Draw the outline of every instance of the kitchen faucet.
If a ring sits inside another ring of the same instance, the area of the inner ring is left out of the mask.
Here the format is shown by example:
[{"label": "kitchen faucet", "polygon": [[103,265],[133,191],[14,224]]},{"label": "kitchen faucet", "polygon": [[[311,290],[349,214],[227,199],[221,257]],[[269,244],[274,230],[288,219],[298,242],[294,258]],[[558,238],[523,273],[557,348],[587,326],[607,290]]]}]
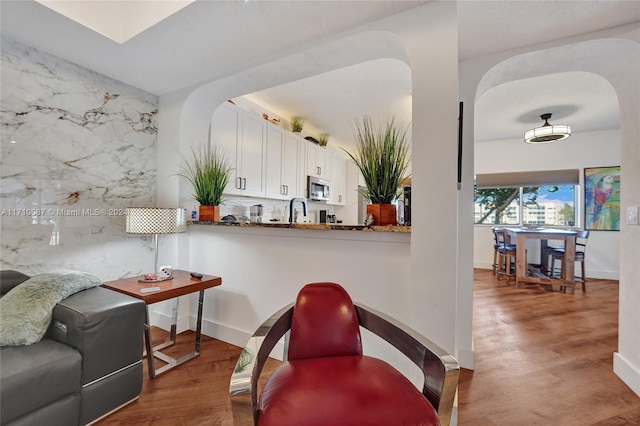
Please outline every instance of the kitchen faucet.
[{"label": "kitchen faucet", "polygon": [[307,206],[306,201],[304,198],[296,197],[291,199],[289,209],[289,222],[291,223],[295,223],[297,218],[295,216],[294,209],[293,207],[295,202],[297,202],[297,201],[301,203],[303,207],[303,216],[307,217]]}]

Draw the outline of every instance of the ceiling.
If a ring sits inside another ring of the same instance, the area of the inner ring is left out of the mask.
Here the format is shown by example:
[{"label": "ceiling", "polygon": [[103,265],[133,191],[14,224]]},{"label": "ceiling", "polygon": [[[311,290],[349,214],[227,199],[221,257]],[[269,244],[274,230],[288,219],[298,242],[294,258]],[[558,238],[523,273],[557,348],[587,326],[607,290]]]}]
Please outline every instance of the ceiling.
[{"label": "ceiling", "polygon": [[[222,78],[303,49],[317,40],[328,40],[339,32],[423,5],[427,1],[195,1],[122,43],[116,42],[32,0],[22,1],[1,1],[1,36],[11,38],[155,94],[160,95],[216,78]],[[316,129],[330,134],[341,144],[349,143],[352,133],[352,116],[394,114],[407,123],[411,121],[411,70],[402,62],[390,59],[368,62],[249,95],[249,99],[286,118],[300,114]],[[459,37],[459,56],[461,60],[640,21],[640,1],[479,1],[458,1]],[[545,112],[553,113],[552,124],[570,124],[575,132],[619,127],[616,99],[609,84],[589,73],[571,73],[510,82],[487,91],[478,101],[476,107],[476,141],[521,137],[523,131],[542,123],[537,116]],[[157,2],[139,2],[141,11]],[[112,4],[122,6],[122,2],[112,0]]]}]

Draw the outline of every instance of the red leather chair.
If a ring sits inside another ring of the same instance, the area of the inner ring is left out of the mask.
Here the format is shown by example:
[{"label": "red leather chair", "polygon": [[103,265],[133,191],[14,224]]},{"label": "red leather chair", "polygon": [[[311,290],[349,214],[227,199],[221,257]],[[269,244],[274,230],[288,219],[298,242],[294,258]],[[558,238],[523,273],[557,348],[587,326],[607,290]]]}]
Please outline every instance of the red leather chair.
[{"label": "red leather chair", "polygon": [[[299,293],[296,302],[280,310],[259,327],[240,357],[230,383],[230,391],[236,425],[252,417],[255,424],[264,425],[449,425],[459,376],[459,366],[455,359],[421,335],[381,313],[353,302],[342,287],[334,283],[307,284]],[[424,385],[421,393],[406,377],[382,360],[363,355],[360,331],[360,325],[383,338],[402,352],[424,372]],[[267,380],[258,401],[258,379],[267,358],[275,345],[290,328],[287,358]]]}]

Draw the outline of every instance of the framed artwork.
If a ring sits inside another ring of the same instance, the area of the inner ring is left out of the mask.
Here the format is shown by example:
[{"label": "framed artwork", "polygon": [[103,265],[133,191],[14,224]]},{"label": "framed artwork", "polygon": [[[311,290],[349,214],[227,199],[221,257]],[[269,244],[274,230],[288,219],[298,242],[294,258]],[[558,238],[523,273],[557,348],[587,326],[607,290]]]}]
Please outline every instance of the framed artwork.
[{"label": "framed artwork", "polygon": [[618,231],[620,228],[620,166],[610,167],[584,168],[584,184],[585,192],[584,196],[585,230],[607,230]]}]

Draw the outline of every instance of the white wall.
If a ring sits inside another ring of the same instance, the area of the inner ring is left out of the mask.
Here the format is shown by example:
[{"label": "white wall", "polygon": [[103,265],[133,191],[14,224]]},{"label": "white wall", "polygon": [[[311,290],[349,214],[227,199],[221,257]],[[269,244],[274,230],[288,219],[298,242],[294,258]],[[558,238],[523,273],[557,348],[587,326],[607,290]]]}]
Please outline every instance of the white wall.
[{"label": "white wall", "polygon": [[[620,129],[613,130],[583,133],[574,133],[569,139],[553,144],[533,145],[525,143],[520,139],[480,142],[475,145],[475,170],[477,174],[549,170],[578,169],[580,178],[579,201],[575,211],[580,212],[578,226],[583,227],[584,178],[582,169],[589,167],[615,166],[620,165]],[[619,231],[590,231],[587,248],[586,275],[593,278],[619,279]],[[490,269],[493,262],[493,237],[490,226],[477,225],[474,230],[474,267]],[[528,260],[533,263],[539,263],[539,242],[531,241],[528,247]]]},{"label": "white wall", "polygon": [[233,227],[210,225],[192,225],[189,229],[191,260],[189,268],[203,273],[222,276],[223,286],[207,292],[204,318],[206,322],[221,328],[233,343],[243,345],[259,324],[284,305],[293,302],[302,285],[312,282],[333,281],[342,284],[354,299],[396,315],[400,314],[402,295],[401,290],[409,278],[410,234],[345,231],[318,231],[294,229]]}]

